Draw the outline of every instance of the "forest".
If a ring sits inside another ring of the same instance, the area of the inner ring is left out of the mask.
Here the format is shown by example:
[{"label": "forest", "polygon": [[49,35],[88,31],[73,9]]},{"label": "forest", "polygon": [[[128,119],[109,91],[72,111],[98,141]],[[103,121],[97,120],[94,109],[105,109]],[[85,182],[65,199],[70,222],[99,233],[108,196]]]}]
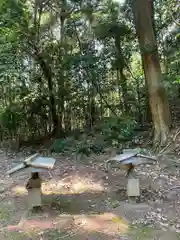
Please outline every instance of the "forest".
[{"label": "forest", "polygon": [[[180,239],[180,90],[180,2],[176,0],[0,0],[0,204],[0,240],[71,240],[115,240]],[[106,169],[105,165],[118,156],[117,166]],[[34,200],[39,211],[31,212],[27,203]],[[29,157],[35,154],[37,158],[30,162]],[[41,165],[36,165],[39,157]],[[123,170],[128,171],[125,177]]]},{"label": "forest", "polygon": [[32,1],[26,0],[2,0],[0,4],[0,57],[0,137],[2,148],[7,143],[11,145],[15,142],[17,148],[30,144],[44,144],[49,140],[52,151],[61,152],[67,144],[72,145],[81,140],[81,147],[87,152],[87,144],[91,144],[90,148],[102,152],[105,146],[119,147],[127,141],[131,140],[139,133],[145,132],[155,145],[162,146],[166,143],[172,127],[176,127],[178,123],[178,109],[180,101],[180,40],[179,5],[177,0],[158,0],[154,1],[136,0],[117,1],[107,0],[36,0]]}]

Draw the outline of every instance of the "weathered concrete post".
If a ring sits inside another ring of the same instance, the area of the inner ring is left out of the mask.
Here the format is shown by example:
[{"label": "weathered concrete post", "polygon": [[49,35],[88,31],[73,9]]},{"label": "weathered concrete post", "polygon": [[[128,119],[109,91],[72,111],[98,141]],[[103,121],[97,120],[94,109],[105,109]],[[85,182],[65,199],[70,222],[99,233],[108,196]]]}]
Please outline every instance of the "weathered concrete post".
[{"label": "weathered concrete post", "polygon": [[28,208],[31,209],[39,207],[43,206],[42,205],[42,200],[41,183],[41,179],[38,173],[44,170],[49,170],[54,168],[55,162],[56,161],[54,158],[37,156],[39,155],[38,154],[34,154],[26,159],[21,163],[8,171],[7,174],[12,176],[20,174],[20,172],[26,172],[28,171],[31,175],[30,179],[27,182],[26,186],[25,186],[28,192],[27,200]]},{"label": "weathered concrete post", "polygon": [[41,177],[40,179],[38,170],[34,169],[31,173],[31,177],[28,181],[26,185],[26,188],[28,192],[28,197],[27,201],[28,205],[28,209],[32,209],[37,207],[41,207],[42,206],[42,202],[41,185]]},{"label": "weathered concrete post", "polygon": [[127,181],[127,193],[129,201],[130,202],[136,202],[136,199],[140,197],[140,186],[139,179],[135,178],[133,178],[129,177]]},{"label": "weathered concrete post", "polygon": [[135,167],[135,166],[149,164],[153,164],[157,162],[156,158],[153,157],[140,154],[137,149],[125,149],[124,148],[123,153],[116,155],[116,156],[109,159],[105,162],[105,171],[108,172],[108,164],[111,162],[115,162],[119,164],[119,168],[124,169],[126,169],[127,173],[126,175],[127,177],[127,195],[130,203],[131,202],[136,202],[136,198],[140,198],[140,184],[139,179],[134,177],[133,175],[133,171]]}]

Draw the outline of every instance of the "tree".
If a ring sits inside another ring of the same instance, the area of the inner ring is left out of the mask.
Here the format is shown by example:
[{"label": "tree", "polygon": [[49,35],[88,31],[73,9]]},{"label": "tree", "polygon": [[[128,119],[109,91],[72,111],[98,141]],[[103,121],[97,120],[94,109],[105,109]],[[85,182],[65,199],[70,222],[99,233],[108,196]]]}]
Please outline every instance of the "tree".
[{"label": "tree", "polygon": [[[59,138],[69,135],[76,131],[94,132],[97,128],[105,123],[105,135],[115,131],[119,139],[123,139],[119,132],[124,129],[118,125],[124,117],[123,123],[131,122],[133,127],[139,125],[139,129],[150,127],[151,118],[147,118],[148,106],[147,101],[148,95],[146,89],[151,90],[151,103],[154,99],[151,84],[164,83],[160,81],[161,73],[158,61],[157,55],[147,47],[145,55],[141,46],[145,64],[150,59],[152,71],[146,77],[146,87],[141,61],[138,40],[135,36],[135,30],[133,20],[132,7],[128,5],[123,6],[108,0],[98,1],[66,0],[18,1],[4,0],[0,7],[1,26],[0,31],[1,44],[0,49],[0,87],[1,91],[0,102],[0,129],[1,139],[19,136],[26,141],[32,142],[35,140],[47,139],[52,135]],[[171,93],[178,90],[180,76],[179,78],[178,24],[175,32],[167,31],[174,23],[173,19],[168,13],[167,3],[177,0],[156,0],[154,11],[156,22],[156,31],[157,39],[153,38],[152,25],[144,15],[139,19],[143,22],[140,33],[141,41],[146,47],[144,36],[151,40],[149,46],[157,50],[158,45],[160,64],[167,67],[162,68],[165,86],[167,86],[171,97],[179,97]],[[163,114],[157,112],[164,111],[165,105],[161,103],[164,95],[158,96],[157,91],[164,92],[163,87],[157,87],[156,92],[156,100],[151,105],[151,109],[155,109],[156,117],[153,118],[157,139],[165,139],[168,133],[170,125]],[[173,17],[177,20],[176,8],[173,3]],[[134,9],[139,16],[138,9],[135,2]],[[165,137],[160,127],[165,129]],[[149,11],[152,18],[151,9],[144,9]],[[128,130],[122,134],[127,134]]]},{"label": "tree", "polygon": [[162,84],[162,76],[159,58],[158,55],[157,44],[155,34],[153,12],[153,0],[149,1],[150,0],[133,0],[133,8],[134,20],[137,34],[139,42],[143,65],[146,82],[148,90],[149,99],[149,103],[151,111],[154,130],[154,143],[160,142],[162,144],[166,142],[169,132],[171,125],[171,118],[169,105],[168,100],[164,86]]},{"label": "tree", "polygon": [[104,45],[106,40],[107,41],[114,46],[114,58],[112,62],[112,66],[113,70],[116,70],[116,73],[118,86],[120,105],[123,113],[127,115],[130,111],[130,106],[128,103],[128,83],[125,72],[131,55],[130,51],[128,51],[128,45],[130,41],[129,39],[132,34],[129,26],[125,22],[123,17],[121,13],[121,9],[117,3],[107,1],[107,10],[99,16],[93,25],[93,29],[95,33],[97,39],[102,41]]}]

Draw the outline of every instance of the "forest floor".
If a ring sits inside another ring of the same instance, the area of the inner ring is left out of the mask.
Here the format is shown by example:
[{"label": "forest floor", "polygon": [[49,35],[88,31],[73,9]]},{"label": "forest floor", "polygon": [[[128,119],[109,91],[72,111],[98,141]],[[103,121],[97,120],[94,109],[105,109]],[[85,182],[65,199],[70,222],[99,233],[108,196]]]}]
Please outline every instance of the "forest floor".
[{"label": "forest floor", "polygon": [[137,168],[135,173],[139,175],[141,186],[141,198],[140,203],[134,204],[127,203],[126,190],[126,181],[123,171],[114,169],[107,173],[104,172],[104,161],[108,159],[109,155],[94,156],[80,160],[75,160],[65,156],[56,156],[56,167],[51,171],[52,179],[48,172],[42,173],[43,184],[42,188],[43,196],[43,211],[39,213],[33,213],[27,212],[26,202],[27,194],[24,184],[27,179],[27,173],[25,172],[13,178],[6,176],[5,172],[18,163],[18,156],[12,160],[12,157],[8,157],[2,151],[0,158],[0,240],[56,240],[62,239],[85,240],[115,240],[119,239],[136,240],[161,239],[166,240],[180,239],[180,168],[180,161],[177,156],[170,154],[164,154],[156,165]]}]

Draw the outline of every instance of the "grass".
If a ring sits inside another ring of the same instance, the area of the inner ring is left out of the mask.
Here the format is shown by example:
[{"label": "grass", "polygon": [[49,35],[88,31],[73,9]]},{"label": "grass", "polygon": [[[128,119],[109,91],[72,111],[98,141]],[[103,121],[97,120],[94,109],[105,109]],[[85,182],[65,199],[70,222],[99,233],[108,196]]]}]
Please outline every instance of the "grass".
[{"label": "grass", "polygon": [[45,238],[49,240],[61,240],[65,238],[66,239],[68,239],[68,236],[65,236],[68,234],[65,232],[60,232],[59,230],[51,229],[52,230],[47,230],[44,234]]},{"label": "grass", "polygon": [[[162,239],[159,237],[161,236],[163,240],[162,234],[163,232],[162,230],[152,227],[148,226],[138,225],[134,226],[134,225],[129,227],[129,233],[128,235],[134,240],[147,240],[158,239]],[[171,233],[167,232],[171,235],[172,235],[172,239],[180,240],[180,233],[170,232]],[[166,234],[166,232],[163,233]],[[169,235],[168,236],[169,238]]]},{"label": "grass", "polygon": [[25,232],[8,232],[6,236],[6,239],[9,240],[29,240],[34,239],[34,240],[36,239],[34,235],[33,237],[32,235]]},{"label": "grass", "polygon": [[2,204],[0,208],[0,221],[4,221],[9,219],[11,217],[13,210],[12,206],[10,205],[8,205]]},{"label": "grass", "polygon": [[154,239],[153,236],[154,238],[154,234],[156,231],[157,230],[152,227],[140,225],[135,225],[137,226],[130,226],[129,229],[129,236],[133,237],[133,240],[150,240]]}]

